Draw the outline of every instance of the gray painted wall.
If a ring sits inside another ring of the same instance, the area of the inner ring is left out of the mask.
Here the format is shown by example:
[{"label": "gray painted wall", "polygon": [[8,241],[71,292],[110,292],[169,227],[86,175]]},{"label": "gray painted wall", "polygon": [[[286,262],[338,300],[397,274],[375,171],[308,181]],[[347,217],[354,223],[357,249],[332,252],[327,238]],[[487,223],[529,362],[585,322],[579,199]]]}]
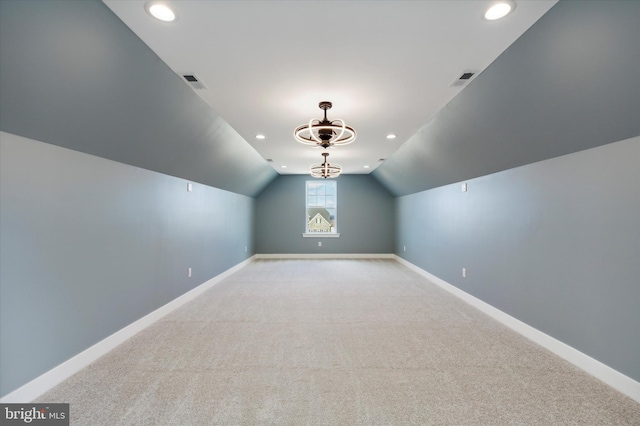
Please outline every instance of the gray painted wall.
[{"label": "gray painted wall", "polygon": [[[193,192],[186,192],[187,181],[2,132],[0,136],[0,356],[1,395],[5,395],[120,329],[249,257],[252,253],[254,199],[200,184],[194,184]],[[189,266],[193,273],[192,278],[186,278]]]},{"label": "gray painted wall", "polygon": [[[256,200],[256,214],[255,235],[256,253],[264,254],[281,253],[392,253],[394,245],[394,219],[393,197],[374,179],[368,175],[344,175],[337,178],[338,204],[338,232],[342,235],[338,238],[303,238],[302,234],[305,230],[305,181],[314,179],[305,175],[282,175],[272,182]],[[317,247],[318,241],[322,241],[322,247]]]},{"label": "gray painted wall", "polygon": [[102,2],[96,0],[74,1],[18,1],[2,0],[0,4],[0,130],[151,170],[254,197],[278,175],[272,167],[232,128],[162,61]]},{"label": "gray painted wall", "polygon": [[405,195],[606,144],[640,135],[640,62],[640,1],[569,1],[561,0],[465,88],[427,124],[372,173],[394,195]]},{"label": "gray painted wall", "polygon": [[[0,342],[0,396],[12,390],[183,293],[241,261],[253,252],[252,237],[258,253],[389,253],[394,251],[408,260],[523,321],[639,380],[639,261],[638,138],[490,175],[495,171],[639,135],[640,97],[637,76],[640,72],[638,1],[561,1],[456,98],[441,113],[371,175],[351,175],[338,178],[340,239],[302,238],[305,176],[279,176],[256,200],[214,188],[255,196],[276,176],[272,168],[99,1],[0,1],[0,129],[54,145],[1,133],[0,178]],[[462,177],[470,177],[468,194],[451,184]],[[397,195],[448,185],[399,198],[395,201],[376,179]],[[186,181],[169,175],[205,183],[186,193]],[[58,145],[118,161],[114,162],[54,146]],[[468,268],[469,278],[461,279],[460,268]],[[186,268],[193,267],[194,278],[186,279]]]},{"label": "gray painted wall", "polygon": [[[463,193],[459,183],[396,198],[397,254],[416,265],[514,317],[602,362],[636,380],[640,380],[640,229],[637,221],[640,217],[640,136],[627,140],[486,176],[468,181],[468,192]],[[462,278],[462,267],[467,267],[468,278]]]}]

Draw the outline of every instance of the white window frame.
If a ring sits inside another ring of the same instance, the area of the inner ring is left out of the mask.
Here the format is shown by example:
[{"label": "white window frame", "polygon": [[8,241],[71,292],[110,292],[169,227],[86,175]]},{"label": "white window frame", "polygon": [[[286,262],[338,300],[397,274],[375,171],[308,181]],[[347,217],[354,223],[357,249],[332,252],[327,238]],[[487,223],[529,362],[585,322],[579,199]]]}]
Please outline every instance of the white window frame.
[{"label": "white window frame", "polygon": [[318,180],[306,180],[305,183],[305,204],[304,213],[305,221],[304,226],[305,232],[301,235],[305,238],[335,238],[340,237],[340,233],[337,232],[338,228],[337,213],[338,208],[337,181],[331,181],[335,183],[335,198],[336,202],[335,211],[334,227],[335,231],[333,232],[309,232],[308,227],[307,212],[309,208],[308,204],[308,191],[309,183],[318,183]]}]

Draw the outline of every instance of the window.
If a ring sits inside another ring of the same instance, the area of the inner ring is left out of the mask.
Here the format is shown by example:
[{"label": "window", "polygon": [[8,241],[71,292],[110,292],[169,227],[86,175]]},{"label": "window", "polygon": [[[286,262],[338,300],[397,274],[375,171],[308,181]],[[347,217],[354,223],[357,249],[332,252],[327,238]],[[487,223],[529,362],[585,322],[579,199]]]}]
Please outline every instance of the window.
[{"label": "window", "polygon": [[337,181],[306,181],[306,216],[305,220],[306,226],[304,236],[338,236],[337,231]]}]

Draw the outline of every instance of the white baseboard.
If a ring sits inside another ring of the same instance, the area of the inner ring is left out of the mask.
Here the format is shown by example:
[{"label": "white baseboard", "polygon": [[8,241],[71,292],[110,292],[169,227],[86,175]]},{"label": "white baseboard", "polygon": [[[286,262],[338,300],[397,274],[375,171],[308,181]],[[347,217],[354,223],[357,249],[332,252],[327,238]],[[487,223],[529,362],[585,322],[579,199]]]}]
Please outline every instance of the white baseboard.
[{"label": "white baseboard", "polygon": [[380,258],[393,259],[396,255],[389,253],[309,253],[305,254],[256,254],[255,259],[369,259]]},{"label": "white baseboard", "polygon": [[73,357],[1,398],[0,403],[25,403],[32,402],[41,395],[79,371],[122,343],[176,309],[195,298],[221,281],[253,261],[253,256],[209,280],[118,331]]},{"label": "white baseboard", "polygon": [[640,403],[640,383],[554,338],[528,325],[482,301],[394,254],[257,254],[229,269],[106,338],[77,355],[1,398],[0,403],[23,403],[30,402],[90,364],[131,337],[144,329],[245,266],[254,259],[267,258],[313,259],[330,258],[393,258],[426,278],[435,284],[510,328],[597,378],[610,386]]},{"label": "white baseboard", "polygon": [[557,355],[634,400],[640,403],[640,383],[562,342],[528,325],[452,285],[394,254],[395,259],[404,265],[423,276],[435,284],[513,330]]}]

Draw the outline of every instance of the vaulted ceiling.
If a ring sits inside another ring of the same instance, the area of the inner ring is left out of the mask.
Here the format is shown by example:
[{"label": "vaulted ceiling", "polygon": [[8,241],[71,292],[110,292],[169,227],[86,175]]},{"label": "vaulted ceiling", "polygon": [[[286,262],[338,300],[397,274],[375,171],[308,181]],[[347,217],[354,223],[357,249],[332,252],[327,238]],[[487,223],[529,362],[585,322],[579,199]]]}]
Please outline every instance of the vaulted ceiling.
[{"label": "vaulted ceiling", "polygon": [[[382,163],[380,159],[389,157],[449,102],[464,89],[463,85],[452,85],[464,72],[471,71],[478,75],[547,11],[557,0],[520,1],[512,14],[499,21],[483,20],[483,13],[495,0],[417,1],[184,1],[165,2],[177,13],[177,20],[169,23],[152,18],[144,9],[149,0],[104,0],[105,4],[178,75],[195,75],[206,88],[194,91],[227,122],[281,174],[305,174],[312,163],[321,162],[321,153],[294,141],[293,129],[323,115],[317,104],[324,100],[333,102],[328,119],[344,119],[359,134],[355,143],[330,151],[330,159],[341,164],[345,173],[369,173]],[[394,140],[385,139],[389,132],[398,135]],[[266,135],[265,140],[256,140],[256,134]]]},{"label": "vaulted ceiling", "polygon": [[[293,128],[321,115],[317,103],[328,99],[335,104],[328,117],[342,118],[359,132],[357,141],[331,151],[331,158],[343,165],[347,173],[370,173],[395,195],[404,195],[640,135],[640,92],[636,77],[640,74],[640,1],[516,1],[516,11],[498,23],[484,21],[480,16],[490,1],[174,1],[179,20],[167,25],[146,15],[143,1],[10,1],[0,1],[0,130],[251,196],[257,196],[278,174],[305,173],[311,163],[321,161],[320,150],[300,145],[292,137]],[[208,88],[195,91],[180,75],[195,73]],[[465,85],[450,85],[465,70],[477,73]],[[390,132],[399,136],[391,142],[384,137]],[[266,134],[265,141],[255,140],[256,133]]]}]

